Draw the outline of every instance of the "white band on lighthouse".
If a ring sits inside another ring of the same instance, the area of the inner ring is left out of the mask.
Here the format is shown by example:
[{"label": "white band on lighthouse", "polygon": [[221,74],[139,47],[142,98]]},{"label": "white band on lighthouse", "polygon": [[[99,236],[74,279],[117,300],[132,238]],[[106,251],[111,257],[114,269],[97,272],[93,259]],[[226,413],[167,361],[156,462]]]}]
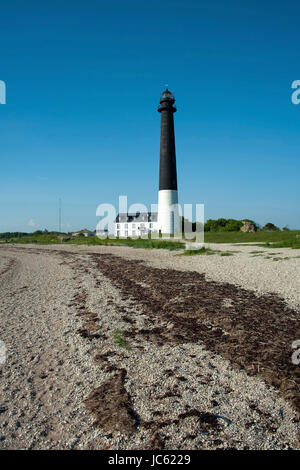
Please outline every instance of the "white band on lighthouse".
[{"label": "white band on lighthouse", "polygon": [[178,203],[178,190],[172,190],[166,189],[164,190],[159,190],[158,197],[158,227],[162,234],[172,234],[181,232],[180,223]]}]

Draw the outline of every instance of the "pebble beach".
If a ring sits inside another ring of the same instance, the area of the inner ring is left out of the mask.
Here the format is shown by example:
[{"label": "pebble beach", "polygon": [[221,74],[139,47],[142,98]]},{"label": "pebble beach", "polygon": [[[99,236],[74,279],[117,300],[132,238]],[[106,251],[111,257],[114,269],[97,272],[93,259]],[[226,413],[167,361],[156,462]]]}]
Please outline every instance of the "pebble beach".
[{"label": "pebble beach", "polygon": [[292,342],[300,338],[299,318],[300,304],[300,258],[297,250],[264,248],[253,246],[210,244],[210,248],[230,255],[181,256],[180,252],[137,249],[127,247],[50,245],[0,245],[0,339],[6,346],[6,361],[0,365],[0,449],[177,449],[181,450],[206,449],[298,449],[300,441],[299,366],[292,363]]}]

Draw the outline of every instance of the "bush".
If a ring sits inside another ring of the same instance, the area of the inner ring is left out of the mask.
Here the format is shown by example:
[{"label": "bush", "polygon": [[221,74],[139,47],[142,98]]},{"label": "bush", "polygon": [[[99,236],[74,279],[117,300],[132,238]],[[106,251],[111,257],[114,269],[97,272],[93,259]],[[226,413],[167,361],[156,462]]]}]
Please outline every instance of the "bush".
[{"label": "bush", "polygon": [[265,226],[261,229],[264,231],[280,231],[280,229],[272,223],[268,222],[270,223],[265,224]]},{"label": "bush", "polygon": [[227,219],[222,218],[215,220],[211,219],[207,220],[207,221],[204,226],[204,231],[207,232],[224,232],[239,231],[243,224],[242,221],[234,219]]},{"label": "bush", "polygon": [[243,224],[241,221],[232,219],[229,219],[226,224],[224,228],[224,231],[239,231]]}]

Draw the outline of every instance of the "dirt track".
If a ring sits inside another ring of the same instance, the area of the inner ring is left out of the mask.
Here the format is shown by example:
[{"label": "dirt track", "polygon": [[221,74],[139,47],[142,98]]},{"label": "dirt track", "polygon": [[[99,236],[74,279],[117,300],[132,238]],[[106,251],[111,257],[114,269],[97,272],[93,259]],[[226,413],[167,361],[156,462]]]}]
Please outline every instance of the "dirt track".
[{"label": "dirt track", "polygon": [[[109,254],[55,249],[1,246],[0,251],[0,314],[1,326],[0,339],[4,341],[8,350],[7,363],[1,367],[0,444],[1,448],[99,448],[122,449],[150,448],[187,449],[241,448],[260,449],[298,448],[299,443],[299,367],[291,363],[291,344],[299,335],[299,314],[275,294],[259,295],[231,284],[206,281],[204,274],[151,267],[138,260],[129,260]],[[115,344],[116,330],[128,346],[124,349]]]}]

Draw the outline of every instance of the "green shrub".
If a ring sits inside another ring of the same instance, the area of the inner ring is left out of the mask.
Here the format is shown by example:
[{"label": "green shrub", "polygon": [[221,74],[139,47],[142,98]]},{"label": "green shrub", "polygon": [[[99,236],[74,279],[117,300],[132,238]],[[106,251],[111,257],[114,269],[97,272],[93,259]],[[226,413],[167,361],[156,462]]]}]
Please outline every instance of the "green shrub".
[{"label": "green shrub", "polygon": [[269,223],[266,223],[264,227],[261,229],[264,231],[280,231],[280,229],[272,223],[271,222],[267,222]]},{"label": "green shrub", "polygon": [[239,231],[243,224],[241,220],[220,218],[216,220],[210,219],[208,219],[204,226],[204,231],[207,232],[226,232]]}]

